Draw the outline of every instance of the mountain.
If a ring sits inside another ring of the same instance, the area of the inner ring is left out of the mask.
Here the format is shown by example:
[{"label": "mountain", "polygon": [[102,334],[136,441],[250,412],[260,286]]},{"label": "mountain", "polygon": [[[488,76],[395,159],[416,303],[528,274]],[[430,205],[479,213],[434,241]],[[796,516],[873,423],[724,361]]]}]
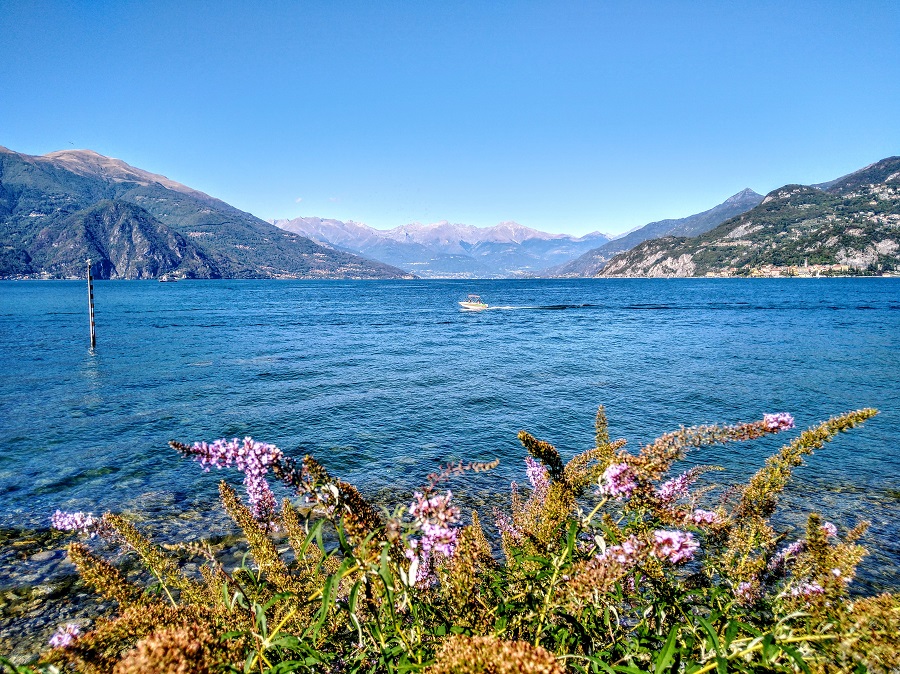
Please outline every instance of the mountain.
[{"label": "mountain", "polygon": [[67,278],[84,276],[85,258],[93,259],[92,272],[97,278],[153,278],[169,272],[187,278],[398,278],[410,275],[393,267],[315,243],[306,237],[292,234],[210,196],[169,179],[88,150],[61,151],[39,156],[22,154],[0,147],[0,278]]},{"label": "mountain", "polygon": [[900,270],[900,157],[890,157],[841,178],[817,186],[787,185],[769,193],[758,206],[699,236],[689,238],[669,237],[647,241],[609,261],[602,276],[764,276],[875,273]]},{"label": "mountain", "polygon": [[667,236],[696,236],[712,229],[730,218],[745,212],[762,202],[763,197],[748,187],[727,199],[722,203],[706,211],[680,219],[669,219],[650,223],[585,253],[576,259],[557,267],[546,270],[543,275],[558,277],[590,277],[597,276],[607,263],[618,254],[631,249],[647,240]]},{"label": "mountain", "polygon": [[379,230],[360,223],[307,217],[290,220],[274,220],[274,224],[284,229],[342,249],[379,260],[429,278],[481,278],[526,276],[550,265],[559,264],[578,256],[585,251],[609,240],[609,236],[596,232],[580,237],[542,232],[511,222],[504,222],[492,227],[483,228],[444,221],[428,224],[413,223],[386,230]]}]

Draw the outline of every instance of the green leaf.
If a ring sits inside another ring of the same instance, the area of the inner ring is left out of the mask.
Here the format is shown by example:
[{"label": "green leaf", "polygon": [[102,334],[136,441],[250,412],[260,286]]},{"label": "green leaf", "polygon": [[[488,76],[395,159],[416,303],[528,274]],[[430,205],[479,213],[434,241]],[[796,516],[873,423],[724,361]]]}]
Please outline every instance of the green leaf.
[{"label": "green leaf", "polygon": [[264,637],[267,636],[267,621],[265,612],[265,608],[255,602],[253,606],[256,617],[256,621],[260,632]]},{"label": "green leaf", "polygon": [[358,580],[353,585],[349,594],[348,601],[348,608],[351,614],[355,613],[358,600],[358,596],[362,585],[362,580]]},{"label": "green leaf", "polygon": [[730,645],[734,638],[737,634],[739,628],[739,624],[735,621],[729,621],[729,622],[725,631],[724,640],[725,638],[725,648],[727,649]]},{"label": "green leaf", "polygon": [[610,674],[614,674],[614,669],[604,661],[596,659],[592,659],[591,661],[594,666],[595,670],[599,667]]},{"label": "green leaf", "polygon": [[[306,536],[299,552],[301,556],[306,554],[306,552],[310,544],[315,540],[320,543],[322,539],[322,529],[326,520],[324,519],[317,519],[309,529],[307,536]],[[324,552],[324,548],[319,545],[320,549]]]},{"label": "green leaf", "polygon": [[679,625],[675,624],[671,629],[666,642],[663,648],[659,653],[657,659],[655,669],[656,674],[661,674],[667,670],[673,659],[675,651],[677,635],[679,630]]},{"label": "green leaf", "polygon": [[721,655],[721,649],[717,633],[708,620],[698,615],[695,617],[710,637],[714,649],[717,655]]},{"label": "green leaf", "polygon": [[761,650],[764,662],[769,664],[779,652],[779,648],[777,644],[775,644],[775,638],[773,634],[770,633],[765,635],[762,641],[762,650]]},{"label": "green leaf", "polygon": [[800,669],[806,674],[810,674],[810,669],[799,651],[795,648],[786,644],[779,644],[780,648],[791,657]]}]

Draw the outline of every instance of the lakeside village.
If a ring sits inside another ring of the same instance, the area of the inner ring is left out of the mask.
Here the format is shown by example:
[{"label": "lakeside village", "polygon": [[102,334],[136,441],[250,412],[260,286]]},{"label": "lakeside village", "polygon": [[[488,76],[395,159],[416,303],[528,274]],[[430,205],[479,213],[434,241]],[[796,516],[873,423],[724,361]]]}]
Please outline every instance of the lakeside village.
[{"label": "lakeside village", "polygon": [[882,264],[863,268],[854,265],[842,264],[810,264],[806,262],[802,265],[762,265],[758,267],[727,267],[720,270],[708,271],[704,276],[711,278],[747,277],[762,278],[794,277],[799,278],[838,276],[867,276],[900,277],[900,270],[884,269]]}]

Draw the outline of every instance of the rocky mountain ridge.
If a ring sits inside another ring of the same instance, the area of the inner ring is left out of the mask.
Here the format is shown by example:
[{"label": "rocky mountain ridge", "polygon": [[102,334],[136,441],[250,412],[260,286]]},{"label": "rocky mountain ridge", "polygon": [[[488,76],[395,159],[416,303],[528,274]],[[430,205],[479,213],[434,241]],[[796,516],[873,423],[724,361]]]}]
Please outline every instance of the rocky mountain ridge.
[{"label": "rocky mountain ridge", "polygon": [[560,266],[546,270],[543,274],[551,277],[574,278],[597,276],[610,260],[620,253],[631,249],[645,241],[666,236],[696,236],[712,229],[732,217],[747,211],[761,202],[764,197],[748,187],[718,205],[701,213],[678,219],[668,219],[650,223],[587,252],[578,258]]},{"label": "rocky mountain ridge", "polygon": [[772,191],[754,208],[701,235],[693,237],[668,237],[647,241],[609,261],[600,275],[638,277],[730,276],[800,276],[844,274],[896,273],[900,268],[900,157],[889,157],[850,174],[817,186],[787,185]]},{"label": "rocky mountain ridge", "polygon": [[92,273],[98,278],[155,278],[166,273],[188,278],[403,278],[411,276],[399,269],[316,243],[307,238],[287,232],[219,200],[164,177],[88,150],[60,151],[41,156],[24,155],[0,146],[0,278],[77,278],[85,275],[85,258],[93,259]]},{"label": "rocky mountain ridge", "polygon": [[563,234],[553,234],[526,227],[514,222],[503,222],[491,227],[480,228],[472,225],[451,223],[446,220],[428,224],[410,223],[387,230],[380,230],[361,223],[309,217],[303,217],[290,220],[273,220],[273,225],[349,251],[386,262],[424,277],[483,278],[528,276],[549,265],[569,260],[585,251],[609,240],[609,236],[596,231],[578,238]]}]

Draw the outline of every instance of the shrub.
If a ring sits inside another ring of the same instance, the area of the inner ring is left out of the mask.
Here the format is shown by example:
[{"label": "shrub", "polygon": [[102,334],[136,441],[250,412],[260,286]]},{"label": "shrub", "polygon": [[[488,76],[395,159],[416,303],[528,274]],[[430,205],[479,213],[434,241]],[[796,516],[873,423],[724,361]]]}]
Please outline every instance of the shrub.
[{"label": "shrub", "polygon": [[[113,540],[138,557],[156,580],[148,587],[138,587],[80,542],[71,543],[68,553],[86,582],[120,607],[115,618],[101,620],[85,635],[63,627],[37,666],[91,672],[455,672],[656,672],[897,671],[900,601],[895,594],[852,600],[848,590],[865,549],[857,543],[866,526],[862,521],[844,533],[812,512],[803,539],[787,543],[770,522],[793,469],[828,440],[877,414],[872,408],[846,413],[798,434],[743,485],[719,491],[693,487],[709,465],[674,474],[674,466],[694,447],[755,439],[793,428],[793,418],[783,413],[739,425],[680,428],[629,454],[622,440],[611,441],[603,408],[597,414],[595,447],[565,462],[553,446],[522,431],[529,488],[513,487],[511,507],[494,511],[499,541],[493,546],[474,511],[467,526],[444,483],[497,464],[456,464],[432,475],[410,505],[381,512],[308,455],[298,464],[276,447],[248,439],[171,446],[208,468],[233,466],[244,472],[247,504],[224,482],[219,486],[222,505],[244,532],[252,559],[229,573],[202,542],[173,546],[176,552],[157,546],[121,516],[56,513],[55,527]],[[277,503],[269,478],[284,484],[303,504]],[[182,572],[187,557],[204,559],[200,578]],[[290,544],[291,555],[278,554],[278,537]]]}]

